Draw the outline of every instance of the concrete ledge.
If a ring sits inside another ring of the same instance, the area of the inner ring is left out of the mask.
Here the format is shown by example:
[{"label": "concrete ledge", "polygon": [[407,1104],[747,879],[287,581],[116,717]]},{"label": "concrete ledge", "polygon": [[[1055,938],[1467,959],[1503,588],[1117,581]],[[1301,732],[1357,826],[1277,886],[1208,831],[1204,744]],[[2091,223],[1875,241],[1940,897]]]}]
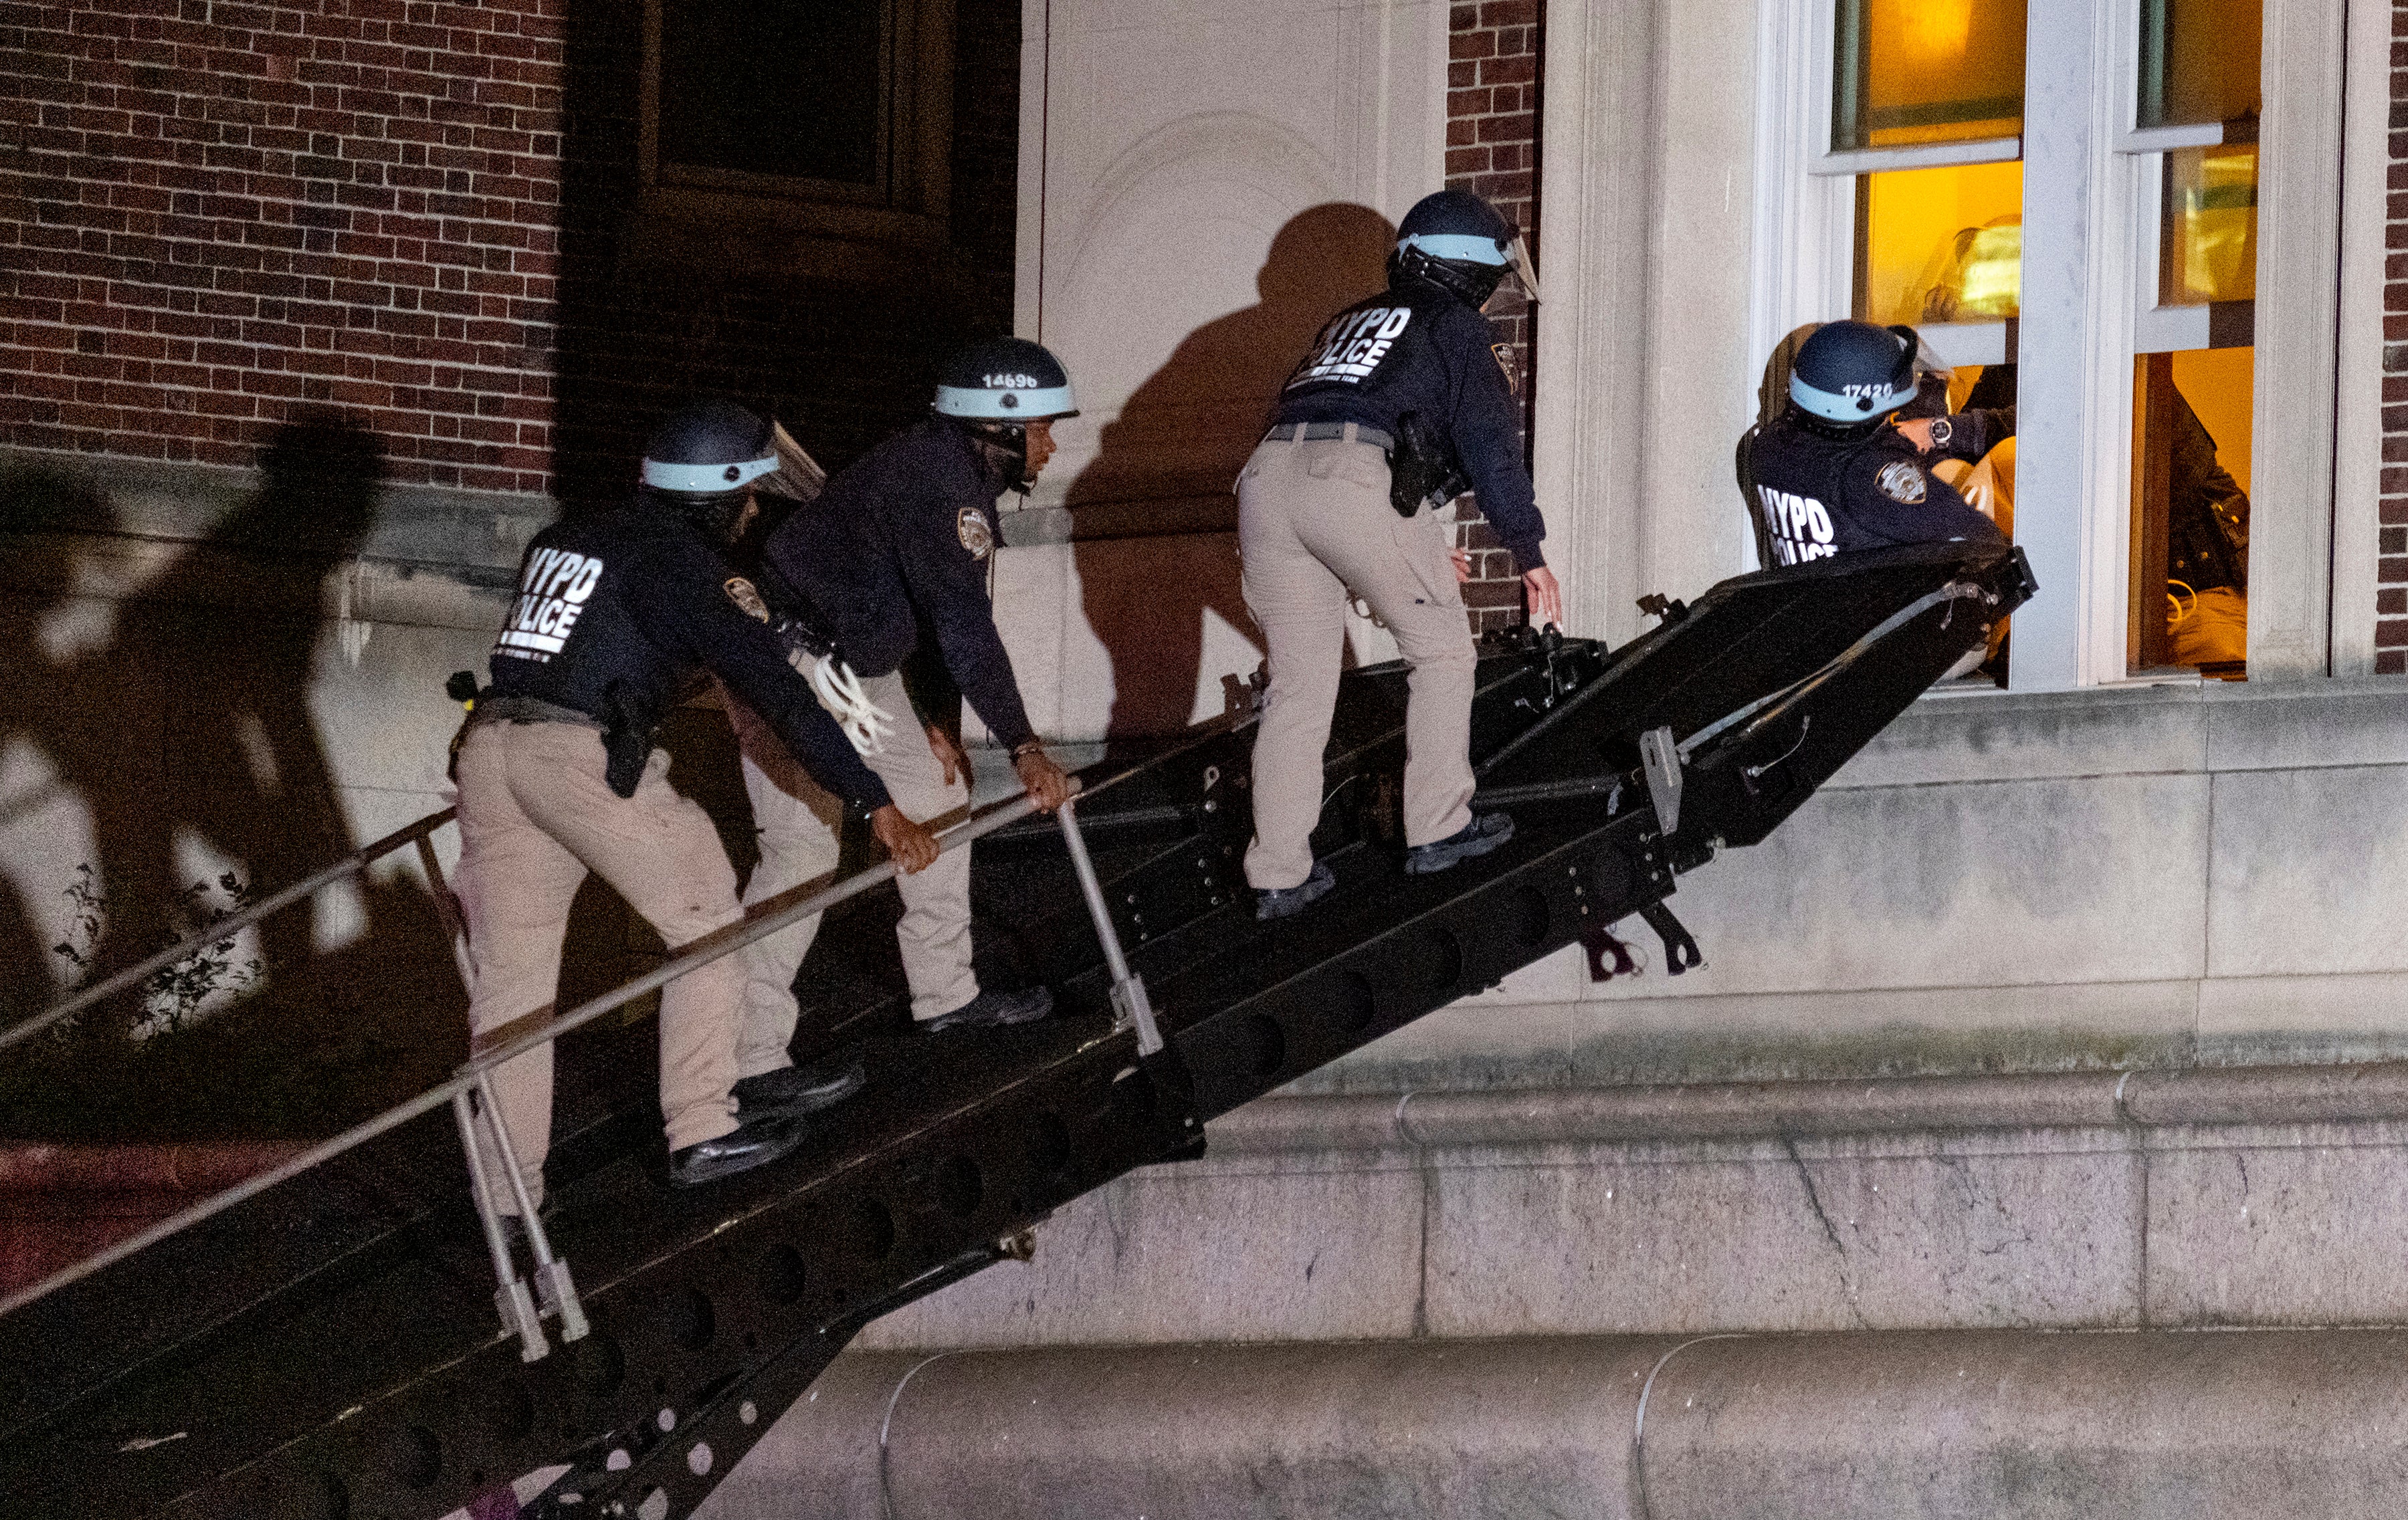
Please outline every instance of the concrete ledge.
[{"label": "concrete ledge", "polygon": [[2113,1126],[2273,1126],[2408,1120],[2408,1062],[2339,1066],[2201,1068],[1835,1081],[1276,1097],[1260,1100],[1211,1124],[1207,1132],[1214,1153],[1245,1154],[1668,1140],[1738,1140],[1801,1136]]},{"label": "concrete ledge", "polygon": [[1224,1520],[1235,1516],[1429,1517],[1584,1515],[1626,1520],[1899,1520],[1902,1517],[2337,1520],[2396,1515],[2408,1473],[2408,1402],[2400,1398],[2408,1335],[2388,1331],[2099,1334],[1958,1333],[1695,1338],[1570,1337],[1522,1341],[1128,1348],[847,1356],[831,1369],[698,1512],[709,1520],[781,1520],[798,1513],[874,1520]]}]

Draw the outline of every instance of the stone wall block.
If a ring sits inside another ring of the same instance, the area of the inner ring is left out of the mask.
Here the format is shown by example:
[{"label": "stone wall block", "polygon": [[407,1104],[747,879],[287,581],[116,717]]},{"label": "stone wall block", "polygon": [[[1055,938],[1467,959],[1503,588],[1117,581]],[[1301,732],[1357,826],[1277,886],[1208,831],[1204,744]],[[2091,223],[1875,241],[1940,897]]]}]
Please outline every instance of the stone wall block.
[{"label": "stone wall block", "polygon": [[1190,1340],[1356,1339],[1412,1333],[1420,1275],[1423,1178],[1413,1169],[1330,1167],[1325,1162],[1241,1169],[1167,1168],[1141,1172],[1067,1206],[1039,1228],[1036,1263],[1001,1265],[882,1320],[862,1337],[866,1348]]},{"label": "stone wall block", "polygon": [[2291,1130],[2223,1137],[2201,1135],[2150,1155],[2147,1295],[2149,1322],[2165,1326],[2303,1326],[2408,1322],[2408,1279],[2401,1274],[2399,1221],[2408,1214],[2408,1167],[2402,1167],[2408,1126],[2302,1126]]},{"label": "stone wall block", "polygon": [[1648,1146],[1560,1152],[1550,1165],[1443,1167],[1434,1183],[1426,1297],[1430,1332],[1443,1336],[2022,1326],[2122,1326],[2137,1323],[2139,1166],[2119,1145],[2040,1134],[2028,1148],[1970,1146],[1927,1138],[1902,1143],[1790,1142],[1651,1154]]}]

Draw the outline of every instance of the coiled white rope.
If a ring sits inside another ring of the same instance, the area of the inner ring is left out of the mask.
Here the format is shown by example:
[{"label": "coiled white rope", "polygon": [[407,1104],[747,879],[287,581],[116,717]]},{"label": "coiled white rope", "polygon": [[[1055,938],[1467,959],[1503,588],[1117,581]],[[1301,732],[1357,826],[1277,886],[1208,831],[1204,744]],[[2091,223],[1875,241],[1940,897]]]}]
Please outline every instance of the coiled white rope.
[{"label": "coiled white rope", "polygon": [[[819,698],[860,755],[882,753],[886,740],[897,728],[896,719],[871,700],[858,674],[832,654],[821,654],[808,673]],[[802,656],[798,651],[794,658],[798,667]]]}]

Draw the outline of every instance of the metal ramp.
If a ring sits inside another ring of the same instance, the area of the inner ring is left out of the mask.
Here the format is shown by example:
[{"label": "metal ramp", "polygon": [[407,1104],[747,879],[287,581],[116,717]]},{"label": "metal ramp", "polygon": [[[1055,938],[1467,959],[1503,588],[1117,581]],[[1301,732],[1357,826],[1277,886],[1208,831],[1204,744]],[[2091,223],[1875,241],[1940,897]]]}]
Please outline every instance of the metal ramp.
[{"label": "metal ramp", "polygon": [[[1676,970],[1686,937],[1661,906],[1680,872],[1763,838],[2034,589],[2014,549],[1942,544],[1778,569],[1726,581],[1623,649],[1549,638],[1487,647],[1473,728],[1483,797],[1517,820],[1510,845],[1437,877],[1405,876],[1395,833],[1405,683],[1385,667],[1345,681],[1317,842],[1341,889],[1295,920],[1257,924],[1237,864],[1249,828],[1246,724],[1188,742],[1080,804],[1112,925],[1167,1043],[1147,1054],[1056,828],[1036,819],[993,830],[980,853],[978,895],[1026,971],[1054,987],[1062,1014],[1039,1026],[931,1040],[895,1034],[894,1011],[843,982],[837,1006],[805,1010],[824,1041],[861,1044],[871,1084],[784,1163],[687,1194],[662,1186],[647,1029],[593,1026],[562,1053],[613,1096],[553,1149],[550,1235],[576,1272],[592,1331],[537,1358],[496,1325],[493,1273],[443,1093],[371,1139],[129,1255],[32,1291],[0,1312],[0,1486],[19,1516],[432,1520],[518,1473],[570,1463],[537,1513],[672,1518],[692,1511],[866,1322],[1028,1247],[1048,1212],[1138,1167],[1200,1155],[1204,1122],[1630,914],[1651,913]],[[875,942],[890,920],[868,911],[823,933]]]}]

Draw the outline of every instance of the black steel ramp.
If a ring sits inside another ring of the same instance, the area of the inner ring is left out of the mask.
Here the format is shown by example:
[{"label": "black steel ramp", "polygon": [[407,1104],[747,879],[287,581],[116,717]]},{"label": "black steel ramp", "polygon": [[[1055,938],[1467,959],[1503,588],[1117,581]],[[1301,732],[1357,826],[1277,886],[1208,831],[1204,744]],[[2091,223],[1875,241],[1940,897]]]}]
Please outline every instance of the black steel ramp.
[{"label": "black steel ramp", "polygon": [[[1473,733],[1484,798],[1512,810],[1518,833],[1504,849],[1434,877],[1404,875],[1396,826],[1405,683],[1393,667],[1353,673],[1344,685],[1317,843],[1341,888],[1294,920],[1257,924],[1238,865],[1249,828],[1247,724],[1186,744],[1082,809],[1120,934],[1157,1008],[1168,1047],[1148,1058],[1111,1022],[1108,972],[1053,825],[1032,820],[980,845],[978,896],[999,953],[1056,989],[1062,1015],[1022,1030],[930,1040],[904,1034],[890,988],[831,970],[806,1014],[815,1040],[860,1044],[872,1083],[790,1161],[689,1194],[663,1186],[645,1027],[587,1031],[564,1047],[563,1139],[552,1155],[553,1237],[582,1287],[594,1331],[531,1364],[498,1328],[490,1271],[449,1116],[437,1113],[0,1319],[0,1488],[14,1517],[433,1520],[498,1481],[563,1462],[572,1470],[539,1504],[554,1513],[684,1517],[867,1321],[1018,1251],[1051,1210],[1138,1167],[1200,1155],[1204,1122],[1618,920],[1651,910],[1664,933],[1676,873],[1764,837],[2032,591],[2014,550],[1950,544],[1813,564],[1727,581],[1624,649],[1555,638],[1487,646]],[[880,942],[893,910],[869,897],[824,931],[833,944]],[[566,1090],[582,1063],[609,1100],[580,1105]]]}]

